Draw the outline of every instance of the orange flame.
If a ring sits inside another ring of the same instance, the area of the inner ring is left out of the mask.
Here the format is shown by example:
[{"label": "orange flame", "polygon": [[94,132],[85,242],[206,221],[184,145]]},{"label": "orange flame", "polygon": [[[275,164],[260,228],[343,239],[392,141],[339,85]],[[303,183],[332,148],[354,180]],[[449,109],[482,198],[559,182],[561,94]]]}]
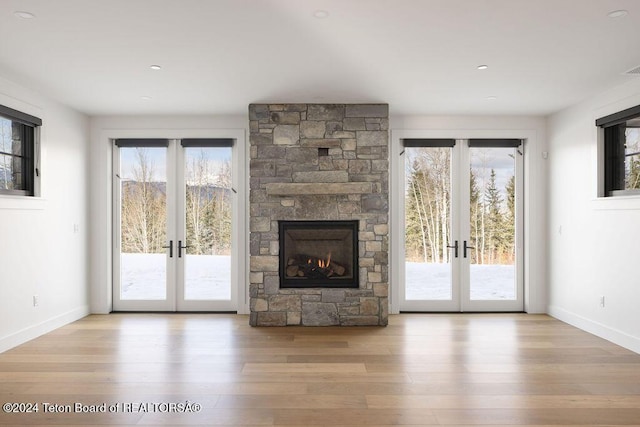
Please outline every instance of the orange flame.
[{"label": "orange flame", "polygon": [[329,268],[330,263],[331,259],[331,252],[329,252],[327,256],[327,260],[319,259],[317,261],[317,265],[321,268]]}]

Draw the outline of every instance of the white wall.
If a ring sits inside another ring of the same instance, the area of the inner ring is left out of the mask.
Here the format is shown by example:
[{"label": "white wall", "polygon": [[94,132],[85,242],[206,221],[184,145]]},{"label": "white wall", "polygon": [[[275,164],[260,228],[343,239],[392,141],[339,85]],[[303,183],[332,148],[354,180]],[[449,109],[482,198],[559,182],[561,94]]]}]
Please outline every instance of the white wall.
[{"label": "white wall", "polygon": [[[238,155],[244,162],[240,170],[248,171],[248,152],[245,152],[245,137],[248,132],[248,116],[118,116],[114,117],[95,117],[91,119],[90,184],[91,197],[89,202],[92,215],[90,280],[92,313],[109,313],[112,309],[112,147],[114,138],[145,138],[224,137],[237,139],[241,146]],[[248,313],[248,295],[242,287],[239,297],[239,313]],[[239,283],[245,283],[246,266],[237,268],[235,274]],[[238,184],[242,189],[238,192],[246,198],[246,181],[242,178]],[[245,253],[246,236],[237,248],[241,253]],[[243,219],[244,229],[248,229],[248,223]],[[248,200],[243,200],[242,206],[248,206]],[[244,218],[246,212],[238,212]],[[244,258],[237,256],[239,262]]]},{"label": "white wall", "polygon": [[[390,120],[391,166],[391,221],[393,228],[399,225],[397,209],[392,208],[403,203],[402,183],[398,177],[402,175],[399,154],[400,134],[406,137],[421,138],[519,138],[527,140],[525,160],[524,193],[525,225],[524,241],[525,246],[524,263],[525,311],[529,313],[545,313],[547,303],[546,260],[546,160],[542,157],[546,150],[546,120],[542,117],[506,116],[392,116]],[[404,261],[398,259],[399,245],[403,244],[401,237],[403,233],[403,229],[396,229],[391,236],[391,256],[393,260],[391,267],[391,312],[398,313],[399,287],[402,281],[394,265]]]},{"label": "white wall", "polygon": [[[112,280],[111,261],[111,194],[111,137],[182,137],[185,131],[212,130],[247,130],[248,120],[247,116],[226,116],[160,117],[154,116],[124,117],[97,117],[91,119],[91,151],[90,155],[92,228],[91,255],[91,310],[95,313],[107,313],[111,311],[111,284]],[[545,131],[545,118],[535,117],[503,116],[498,117],[464,116],[407,116],[402,117],[391,117],[390,126],[393,132],[399,130],[439,130],[456,133],[459,138],[474,135],[478,137],[520,137],[528,139],[528,153],[525,168],[525,178],[527,182],[527,231],[524,237],[532,242],[525,256],[526,311],[533,313],[546,312],[546,279],[545,270],[546,204],[545,200],[546,178],[546,166],[541,153],[546,150]],[[399,285],[392,277],[392,287]],[[244,309],[241,301],[240,312]]]},{"label": "white wall", "polygon": [[[0,196],[0,352],[20,344],[88,314],[88,265],[87,168],[88,118],[72,110],[0,77],[0,104],[39,117],[44,121],[41,130],[41,167],[42,185],[41,198],[31,198]],[[38,295],[39,305],[34,308],[33,295]]]},{"label": "white wall", "polygon": [[[548,121],[549,159],[549,280],[550,286],[549,313],[562,320],[640,353],[640,274],[638,270],[640,233],[640,198],[597,198],[598,131],[594,123],[597,118],[640,104],[640,80],[636,79],[551,116]],[[601,296],[605,296],[605,307],[600,306]]]}]

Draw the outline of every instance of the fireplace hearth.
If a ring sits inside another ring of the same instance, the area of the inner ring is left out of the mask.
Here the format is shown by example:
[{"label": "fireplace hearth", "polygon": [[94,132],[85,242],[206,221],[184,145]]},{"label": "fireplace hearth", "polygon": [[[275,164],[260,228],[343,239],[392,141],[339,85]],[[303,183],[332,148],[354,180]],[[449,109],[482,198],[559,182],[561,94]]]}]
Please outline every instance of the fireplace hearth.
[{"label": "fireplace hearth", "polygon": [[359,284],[358,269],[358,221],[279,221],[280,263],[280,288],[357,288]]}]

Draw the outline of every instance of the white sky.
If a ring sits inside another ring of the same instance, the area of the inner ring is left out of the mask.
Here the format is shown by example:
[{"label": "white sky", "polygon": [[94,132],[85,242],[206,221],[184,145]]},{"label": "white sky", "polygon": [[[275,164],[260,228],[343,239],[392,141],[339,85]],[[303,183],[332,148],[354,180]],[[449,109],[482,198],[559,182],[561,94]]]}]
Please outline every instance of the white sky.
[{"label": "white sky", "polygon": [[[120,148],[121,178],[124,180],[134,179],[134,169],[138,163],[137,150],[144,150],[149,161],[153,166],[154,173],[152,181],[166,182],[167,156],[167,148],[160,147],[156,148]],[[189,163],[199,158],[202,152],[209,164],[221,166],[223,162],[231,160],[231,147],[220,147],[198,148],[189,147],[185,149],[185,161]]]}]

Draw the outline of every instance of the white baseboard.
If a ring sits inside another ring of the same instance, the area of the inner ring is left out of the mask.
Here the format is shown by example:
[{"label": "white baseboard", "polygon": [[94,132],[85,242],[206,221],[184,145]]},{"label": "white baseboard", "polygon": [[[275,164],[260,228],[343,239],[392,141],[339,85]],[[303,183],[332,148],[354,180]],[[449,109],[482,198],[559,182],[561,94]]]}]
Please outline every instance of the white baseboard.
[{"label": "white baseboard", "polygon": [[563,309],[556,306],[548,306],[548,314],[555,318],[592,334],[635,352],[640,354],[640,338],[628,334],[619,330],[610,327]]},{"label": "white baseboard", "polygon": [[85,305],[34,325],[28,327],[5,337],[0,338],[0,353],[8,350],[47,333],[65,325],[80,319],[90,314],[89,306]]}]

